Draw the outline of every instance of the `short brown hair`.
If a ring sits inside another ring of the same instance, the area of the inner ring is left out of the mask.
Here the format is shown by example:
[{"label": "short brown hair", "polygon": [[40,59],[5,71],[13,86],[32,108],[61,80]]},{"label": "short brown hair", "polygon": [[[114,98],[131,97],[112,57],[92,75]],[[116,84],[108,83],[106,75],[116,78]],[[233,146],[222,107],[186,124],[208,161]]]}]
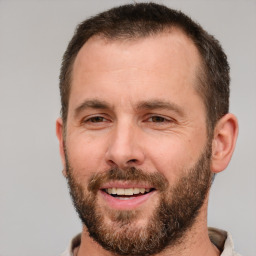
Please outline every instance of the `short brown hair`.
[{"label": "short brown hair", "polygon": [[134,39],[154,35],[165,31],[174,27],[180,29],[193,41],[199,52],[201,57],[202,63],[201,71],[198,75],[199,81],[197,89],[203,100],[206,107],[208,127],[211,133],[219,118],[226,114],[229,108],[229,85],[230,81],[229,72],[229,64],[220,44],[214,37],[206,32],[202,27],[180,11],[173,10],[161,5],[153,3],[141,3],[137,4],[124,5],[101,13],[79,24],[64,54],[60,74],[61,115],[65,125],[67,117],[72,76],[72,70],[74,61],[79,51],[89,38],[93,36],[98,35],[111,40]]}]

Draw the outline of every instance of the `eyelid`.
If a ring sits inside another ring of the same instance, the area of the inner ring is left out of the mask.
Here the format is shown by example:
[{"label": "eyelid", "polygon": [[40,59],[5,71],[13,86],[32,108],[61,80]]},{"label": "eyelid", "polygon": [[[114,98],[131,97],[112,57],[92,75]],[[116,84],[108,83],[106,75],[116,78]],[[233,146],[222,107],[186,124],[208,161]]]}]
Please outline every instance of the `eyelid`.
[{"label": "eyelid", "polygon": [[[107,117],[106,116],[105,114],[92,114],[94,115],[89,115],[83,118],[82,117],[81,123],[83,124],[88,123],[90,122],[91,124],[96,123],[94,124],[100,123],[104,123],[109,121],[111,120]],[[105,120],[101,122],[91,122],[89,121],[93,119],[94,118],[101,118]]]},{"label": "eyelid", "polygon": [[170,117],[164,116],[166,115],[156,114],[150,114],[144,119],[149,120],[150,118],[157,117],[164,119],[166,122],[173,122],[176,120]]}]

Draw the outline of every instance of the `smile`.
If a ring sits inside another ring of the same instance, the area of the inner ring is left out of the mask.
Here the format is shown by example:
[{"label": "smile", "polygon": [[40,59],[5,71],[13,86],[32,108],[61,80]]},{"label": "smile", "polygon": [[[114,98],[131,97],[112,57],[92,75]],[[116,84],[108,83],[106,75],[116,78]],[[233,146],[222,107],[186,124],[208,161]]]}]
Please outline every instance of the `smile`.
[{"label": "smile", "polygon": [[145,202],[153,195],[156,190],[155,188],[141,187],[122,187],[115,186],[111,187],[105,188],[100,189],[101,194],[106,202],[110,208],[114,209],[125,210],[133,209],[137,207]]},{"label": "smile", "polygon": [[131,197],[121,197],[124,196],[138,196],[143,195],[150,192],[154,190],[152,187],[152,189],[148,188],[108,188],[103,190],[110,195],[118,198],[122,200],[122,198],[130,199],[129,198]]}]

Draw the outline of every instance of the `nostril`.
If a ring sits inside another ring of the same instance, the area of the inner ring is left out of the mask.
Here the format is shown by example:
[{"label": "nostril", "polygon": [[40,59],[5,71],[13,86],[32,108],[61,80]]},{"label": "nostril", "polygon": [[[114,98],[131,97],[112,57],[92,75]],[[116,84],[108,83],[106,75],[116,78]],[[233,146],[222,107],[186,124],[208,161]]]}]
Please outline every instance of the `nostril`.
[{"label": "nostril", "polygon": [[127,162],[129,163],[136,163],[138,161],[136,159],[132,159]]},{"label": "nostril", "polygon": [[112,166],[117,166],[117,164],[112,160],[108,160],[108,163]]}]

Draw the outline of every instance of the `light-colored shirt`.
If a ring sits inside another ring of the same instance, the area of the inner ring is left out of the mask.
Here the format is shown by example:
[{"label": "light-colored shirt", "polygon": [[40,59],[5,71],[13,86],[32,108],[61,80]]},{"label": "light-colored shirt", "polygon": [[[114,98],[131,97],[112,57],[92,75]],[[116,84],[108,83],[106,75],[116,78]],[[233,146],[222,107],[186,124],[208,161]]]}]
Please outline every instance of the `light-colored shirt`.
[{"label": "light-colored shirt", "polygon": [[[211,241],[221,252],[221,256],[242,256],[234,251],[234,246],[231,235],[227,232],[219,229],[213,228],[208,228],[208,231],[209,237]],[[64,252],[59,256],[73,256],[73,252],[75,248],[79,247],[81,242],[81,234],[78,234],[77,236],[72,239],[68,247],[65,252]]]}]

